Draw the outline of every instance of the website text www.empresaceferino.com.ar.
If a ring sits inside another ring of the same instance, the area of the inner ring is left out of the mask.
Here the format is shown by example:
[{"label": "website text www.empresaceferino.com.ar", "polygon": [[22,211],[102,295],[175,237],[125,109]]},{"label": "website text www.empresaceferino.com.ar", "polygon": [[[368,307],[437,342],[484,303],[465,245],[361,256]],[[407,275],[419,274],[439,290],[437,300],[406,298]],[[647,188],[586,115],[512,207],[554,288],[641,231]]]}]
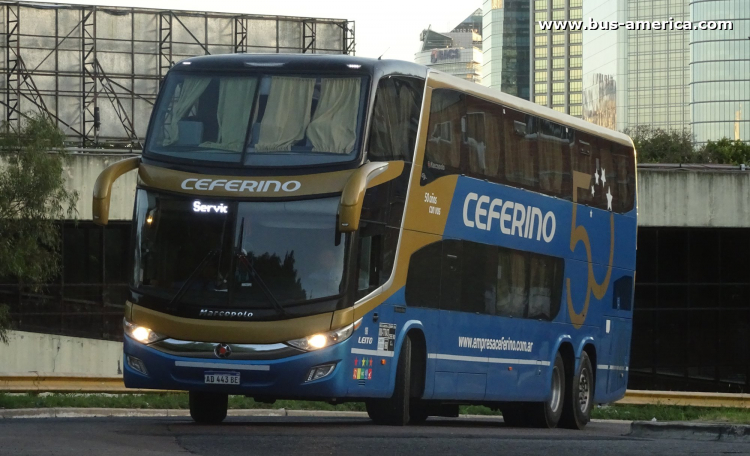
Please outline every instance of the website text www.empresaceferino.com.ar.
[{"label": "website text www.empresaceferino.com.ar", "polygon": [[617,30],[622,29],[638,31],[663,30],[685,31],[686,30],[709,30],[728,31],[733,30],[733,21],[699,21],[695,22],[687,21],[675,21],[672,17],[668,20],[652,21],[626,21],[622,22],[614,21],[598,21],[590,17],[588,21],[557,21],[553,20],[545,21],[538,21],[539,26],[542,31],[576,31]]},{"label": "website text www.empresaceferino.com.ar", "polygon": [[481,351],[486,350],[527,352],[531,352],[534,343],[529,341],[518,341],[503,337],[500,339],[480,338],[472,337],[464,337],[458,336],[458,346],[461,348],[468,348],[477,349]]}]

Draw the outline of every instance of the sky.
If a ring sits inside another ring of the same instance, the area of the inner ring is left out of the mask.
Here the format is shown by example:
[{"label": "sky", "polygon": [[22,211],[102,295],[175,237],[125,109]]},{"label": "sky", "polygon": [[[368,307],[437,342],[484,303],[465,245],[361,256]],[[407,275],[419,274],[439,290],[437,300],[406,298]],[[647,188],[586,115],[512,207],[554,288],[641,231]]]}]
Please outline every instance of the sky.
[{"label": "sky", "polygon": [[[69,0],[61,3],[188,10],[273,15],[316,17],[355,20],[356,56],[376,58],[384,53],[383,58],[398,59],[412,61],[420,46],[419,33],[429,26],[439,32],[449,31],[483,4],[481,0],[456,1],[436,0],[378,0],[365,2],[353,0],[328,0],[322,1],[306,0],[244,0],[150,0]],[[45,0],[37,0],[36,3],[51,3]]]}]

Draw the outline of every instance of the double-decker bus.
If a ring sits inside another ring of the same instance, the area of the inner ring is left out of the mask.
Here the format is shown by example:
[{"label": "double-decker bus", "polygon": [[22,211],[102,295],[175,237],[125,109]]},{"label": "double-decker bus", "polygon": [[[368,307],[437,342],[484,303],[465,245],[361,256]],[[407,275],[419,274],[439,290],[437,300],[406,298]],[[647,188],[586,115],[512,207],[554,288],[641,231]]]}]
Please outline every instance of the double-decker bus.
[{"label": "double-decker bus", "polygon": [[111,184],[123,173],[137,168],[139,177],[134,207],[132,276],[124,321],[124,379],[126,387],[189,390],[191,415],[197,422],[218,423],[226,417],[228,395],[246,395],[264,403],[284,398],[334,402],[363,401],[374,423],[397,425],[422,422],[430,416],[457,416],[459,404],[481,404],[501,410],[507,425],[582,428],[588,422],[592,405],[621,399],[627,384],[633,296],[636,230],[635,151],[629,137],[496,91],[406,62],[323,55],[234,55],[189,58],[175,65],[165,79],[153,112],[142,156],[113,164],[99,176],[94,193],[94,221],[107,224]]}]

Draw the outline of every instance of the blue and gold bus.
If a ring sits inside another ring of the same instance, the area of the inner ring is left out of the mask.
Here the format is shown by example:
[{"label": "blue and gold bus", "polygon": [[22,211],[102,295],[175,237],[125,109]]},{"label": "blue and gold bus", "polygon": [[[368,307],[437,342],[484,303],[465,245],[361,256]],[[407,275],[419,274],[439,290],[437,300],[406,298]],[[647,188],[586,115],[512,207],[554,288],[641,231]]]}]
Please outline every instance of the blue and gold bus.
[{"label": "blue and gold bus", "polygon": [[635,150],[628,137],[520,99],[407,62],[324,55],[233,55],[190,58],[175,65],[166,77],[152,115],[143,155],[110,165],[98,178],[94,194],[95,221],[107,224],[111,184],[123,173],[137,169],[139,177],[133,218],[131,282],[124,320],[124,381],[128,387],[190,391],[190,415],[198,422],[217,423],[226,417],[228,395],[244,395],[265,403],[284,398],[334,402],[363,401],[373,422],[394,425],[423,422],[430,416],[457,416],[459,404],[481,404],[501,410],[507,425],[583,428],[593,405],[623,398],[627,382],[633,296],[636,234]]}]

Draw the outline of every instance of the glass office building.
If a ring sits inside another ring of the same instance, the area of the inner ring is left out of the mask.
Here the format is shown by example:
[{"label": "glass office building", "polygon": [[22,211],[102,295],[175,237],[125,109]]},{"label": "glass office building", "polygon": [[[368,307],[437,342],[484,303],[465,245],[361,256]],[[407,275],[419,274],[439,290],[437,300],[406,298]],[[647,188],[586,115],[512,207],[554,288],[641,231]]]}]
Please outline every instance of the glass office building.
[{"label": "glass office building", "polygon": [[[648,125],[662,129],[682,130],[690,128],[690,74],[689,70],[690,56],[689,42],[690,38],[690,31],[668,30],[628,31],[627,53],[628,77],[626,126]],[[690,13],[688,0],[628,0],[628,21],[690,21]]]},{"label": "glass office building", "polygon": [[530,72],[531,0],[485,0],[483,6],[482,37],[483,61],[482,84],[489,87],[499,89],[506,93],[526,99],[530,99]]},{"label": "glass office building", "polygon": [[691,90],[690,107],[692,114],[692,129],[698,143],[703,143],[709,140],[718,140],[725,137],[733,140],[750,141],[750,38],[750,0],[694,0],[689,3],[692,21],[732,21],[734,30],[692,30],[690,44],[692,56],[691,61]]},{"label": "glass office building", "polygon": [[533,0],[533,65],[532,102],[578,117],[582,116],[582,60],[583,51],[581,31],[543,31],[539,25],[539,21],[554,20],[582,20],[582,8],[583,0]]},{"label": "glass office building", "polygon": [[[611,129],[622,130],[626,127],[627,91],[627,31],[622,29],[614,30],[597,25],[596,31],[591,27],[583,31],[583,119]],[[583,16],[587,25],[591,17],[598,23],[623,22],[627,19],[628,0],[584,0],[583,5]]]}]

